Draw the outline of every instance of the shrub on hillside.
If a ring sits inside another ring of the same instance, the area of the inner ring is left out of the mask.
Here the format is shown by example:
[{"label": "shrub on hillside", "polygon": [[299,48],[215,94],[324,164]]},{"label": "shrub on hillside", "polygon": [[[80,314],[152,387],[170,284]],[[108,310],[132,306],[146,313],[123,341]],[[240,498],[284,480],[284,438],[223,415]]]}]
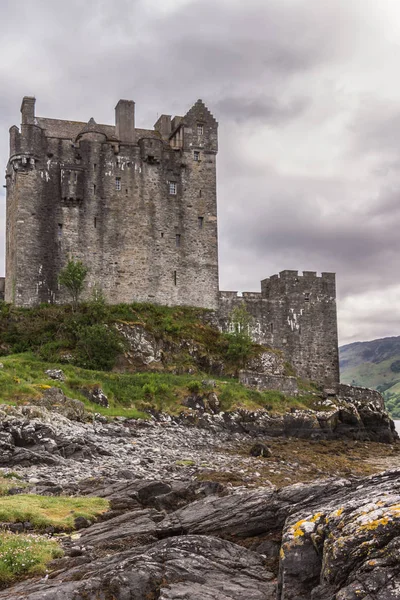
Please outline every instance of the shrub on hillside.
[{"label": "shrub on hillside", "polygon": [[75,363],[84,368],[95,370],[111,370],[115,365],[118,355],[124,350],[124,343],[122,338],[114,328],[100,324],[80,327],[77,331],[77,340],[75,354]]}]

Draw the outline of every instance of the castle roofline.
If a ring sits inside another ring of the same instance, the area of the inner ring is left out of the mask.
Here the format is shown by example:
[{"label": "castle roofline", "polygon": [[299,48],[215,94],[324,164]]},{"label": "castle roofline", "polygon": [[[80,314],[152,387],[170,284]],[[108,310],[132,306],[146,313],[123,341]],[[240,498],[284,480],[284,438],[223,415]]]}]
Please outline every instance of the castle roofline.
[{"label": "castle roofline", "polygon": [[[45,131],[46,137],[62,139],[68,139],[75,140],[82,131],[82,130],[87,128],[88,123],[76,121],[37,117],[36,119],[37,125]],[[116,133],[116,129],[115,125],[97,124],[95,126],[96,131],[105,135],[108,139],[117,140]],[[142,137],[154,137],[159,138],[160,136],[158,132],[150,129],[136,129],[137,137],[138,139]]]}]

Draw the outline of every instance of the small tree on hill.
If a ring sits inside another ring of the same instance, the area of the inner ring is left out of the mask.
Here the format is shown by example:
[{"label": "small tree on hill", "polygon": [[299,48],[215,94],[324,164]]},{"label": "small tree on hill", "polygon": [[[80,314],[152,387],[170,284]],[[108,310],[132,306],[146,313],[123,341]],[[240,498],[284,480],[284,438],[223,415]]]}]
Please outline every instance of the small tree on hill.
[{"label": "small tree on hill", "polygon": [[243,368],[251,355],[253,344],[251,336],[251,329],[253,318],[249,313],[243,301],[239,306],[234,308],[230,315],[229,324],[230,332],[226,334],[228,342],[227,354],[230,360],[235,363],[238,369]]},{"label": "small tree on hill", "polygon": [[58,276],[59,284],[66,287],[71,297],[73,310],[75,310],[78,304],[79,298],[84,286],[84,282],[88,271],[88,269],[80,260],[69,259],[67,264],[60,272]]}]

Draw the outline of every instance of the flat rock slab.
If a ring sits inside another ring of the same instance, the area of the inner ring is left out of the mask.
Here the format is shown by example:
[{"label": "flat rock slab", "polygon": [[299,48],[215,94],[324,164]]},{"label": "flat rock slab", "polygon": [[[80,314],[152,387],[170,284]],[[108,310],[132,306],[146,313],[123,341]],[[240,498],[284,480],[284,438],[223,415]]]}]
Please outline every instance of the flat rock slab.
[{"label": "flat rock slab", "polygon": [[266,569],[261,556],[227,541],[205,536],[187,536],[167,539],[148,546],[141,547],[65,571],[51,580],[35,582],[26,582],[0,593],[0,599],[17,600],[96,600],[100,598],[112,598],[116,600],[142,600],[147,599],[174,600],[276,600],[276,584],[273,580],[273,575]]}]

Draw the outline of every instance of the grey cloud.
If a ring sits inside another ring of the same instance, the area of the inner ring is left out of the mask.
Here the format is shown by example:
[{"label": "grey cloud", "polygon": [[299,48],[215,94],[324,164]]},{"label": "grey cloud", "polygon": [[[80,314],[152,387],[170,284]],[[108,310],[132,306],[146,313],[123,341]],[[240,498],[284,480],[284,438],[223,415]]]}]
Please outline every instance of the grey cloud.
[{"label": "grey cloud", "polygon": [[[372,218],[368,211],[362,212],[338,211],[327,216],[318,207],[312,199],[317,193],[324,194],[326,204],[335,203],[335,196],[341,188],[345,194],[343,184],[314,179],[287,178],[272,185],[273,177],[270,172],[263,182],[258,180],[255,186],[249,185],[237,193],[241,200],[226,210],[225,222],[221,230],[221,253],[231,257],[237,247],[236,259],[243,268],[235,274],[239,289],[247,288],[259,273],[251,289],[258,287],[258,280],[285,268],[301,270],[333,271],[338,273],[338,285],[342,299],[349,295],[373,290],[392,282],[395,271],[400,272],[400,240],[398,234],[398,221],[389,214],[384,221],[381,213]],[[252,269],[250,279],[245,264],[251,259]],[[351,207],[351,190],[347,190],[348,198]],[[229,279],[222,287],[229,287]],[[263,195],[258,191],[263,187]]]},{"label": "grey cloud", "polygon": [[225,118],[232,120],[239,124],[252,121],[269,124],[274,126],[280,126],[286,122],[299,117],[307,109],[311,102],[309,97],[295,98],[286,104],[277,98],[268,96],[248,97],[234,97],[228,96],[220,99],[216,103],[216,112],[224,115]]},{"label": "grey cloud", "polygon": [[[366,154],[373,152],[398,154],[399,150],[400,128],[400,104],[369,95],[362,97],[361,104],[350,125],[350,129],[353,134],[352,140],[353,144],[353,150],[357,153],[361,151]],[[384,164],[388,165],[386,159]]]}]

